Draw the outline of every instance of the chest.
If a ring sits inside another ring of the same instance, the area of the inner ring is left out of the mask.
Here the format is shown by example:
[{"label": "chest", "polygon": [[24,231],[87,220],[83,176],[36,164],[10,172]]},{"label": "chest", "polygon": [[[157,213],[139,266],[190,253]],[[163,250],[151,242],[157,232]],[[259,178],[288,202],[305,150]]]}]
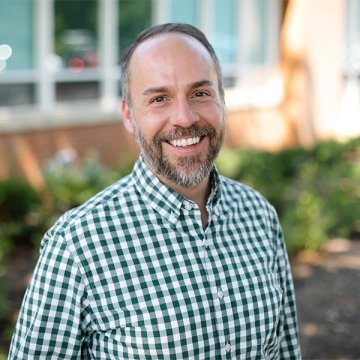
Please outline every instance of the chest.
[{"label": "chest", "polygon": [[89,283],[93,284],[90,290],[90,303],[93,319],[90,342],[97,349],[109,343],[123,357],[133,354],[134,358],[163,358],[213,358],[230,348],[236,358],[241,358],[240,354],[248,354],[252,351],[262,351],[264,344],[271,342],[271,333],[275,334],[281,305],[282,292],[279,283],[271,236],[259,222],[250,219],[216,218],[210,222],[208,228],[204,231],[197,215],[193,213],[193,218],[180,219],[176,224],[160,220],[124,224],[103,241],[108,245],[101,247],[93,258],[100,259],[101,268],[90,263],[87,273]]}]

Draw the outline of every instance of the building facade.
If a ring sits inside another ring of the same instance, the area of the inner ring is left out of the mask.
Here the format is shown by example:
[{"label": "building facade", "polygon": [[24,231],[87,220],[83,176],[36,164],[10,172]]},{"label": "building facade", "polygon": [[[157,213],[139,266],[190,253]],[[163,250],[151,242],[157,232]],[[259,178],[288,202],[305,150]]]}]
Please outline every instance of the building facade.
[{"label": "building facade", "polygon": [[[97,133],[109,126],[112,130],[115,123],[122,127],[119,120],[120,78],[119,59],[122,51],[141,30],[151,25],[167,22],[186,22],[197,26],[205,32],[218,54],[223,70],[226,89],[226,98],[230,119],[233,113],[233,128],[242,130],[238,135],[245,146],[259,143],[258,139],[251,140],[251,134],[246,138],[241,124],[245,124],[257,134],[262,127],[266,130],[270,120],[275,127],[270,142],[276,141],[280,147],[294,144],[294,139],[278,141],[275,136],[283,131],[283,136],[289,138],[283,123],[287,121],[281,113],[284,100],[284,77],[281,73],[282,56],[281,52],[284,21],[290,6],[296,4],[299,0],[67,0],[0,0],[0,153],[9,159],[8,152],[17,146],[7,142],[23,133],[27,153],[32,151],[39,168],[44,160],[60,148],[71,146],[84,153],[91,144],[82,149],[79,141],[71,138],[71,128],[94,128]],[[352,105],[359,91],[358,80],[360,69],[360,0],[326,0],[338,4],[332,11],[342,18],[341,34],[344,58],[340,76],[347,79],[344,93]],[[40,155],[33,142],[34,133],[43,133],[50,145]],[[9,165],[4,162],[0,167],[0,176],[6,176],[11,173]],[[309,4],[308,12],[315,5],[309,0],[300,0]],[[12,161],[20,161],[19,155],[11,155]],[[118,145],[114,143],[113,152],[119,151]],[[260,121],[254,125],[254,119],[260,115]],[[119,132],[119,138],[127,136]],[[268,133],[264,139],[265,149]],[[96,149],[101,144],[92,144]]]}]

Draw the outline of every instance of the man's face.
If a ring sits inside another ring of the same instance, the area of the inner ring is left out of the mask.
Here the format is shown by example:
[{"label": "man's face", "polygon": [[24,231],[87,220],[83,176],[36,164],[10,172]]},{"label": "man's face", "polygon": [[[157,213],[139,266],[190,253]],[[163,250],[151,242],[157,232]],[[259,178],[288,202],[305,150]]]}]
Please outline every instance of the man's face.
[{"label": "man's face", "polygon": [[133,55],[130,65],[130,72],[129,89],[131,100],[131,108],[122,102],[125,125],[128,130],[134,133],[141,154],[145,162],[156,175],[166,183],[168,182],[184,187],[195,187],[208,178],[213,162],[221,147],[224,135],[224,106],[221,100],[218,89],[218,80],[212,59],[201,43],[194,39],[185,35],[175,34],[166,34],[147,40],[138,46]]}]

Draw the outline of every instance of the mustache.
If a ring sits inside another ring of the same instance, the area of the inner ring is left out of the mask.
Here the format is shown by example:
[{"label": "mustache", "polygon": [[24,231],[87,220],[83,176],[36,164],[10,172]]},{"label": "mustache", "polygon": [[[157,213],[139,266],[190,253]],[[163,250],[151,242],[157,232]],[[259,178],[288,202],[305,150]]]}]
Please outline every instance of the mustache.
[{"label": "mustache", "polygon": [[154,141],[156,145],[160,145],[163,142],[167,142],[172,141],[181,137],[202,137],[206,136],[210,138],[215,137],[216,133],[215,129],[211,127],[206,126],[202,127],[196,124],[195,124],[188,128],[176,128],[165,134],[159,134],[155,136]]}]

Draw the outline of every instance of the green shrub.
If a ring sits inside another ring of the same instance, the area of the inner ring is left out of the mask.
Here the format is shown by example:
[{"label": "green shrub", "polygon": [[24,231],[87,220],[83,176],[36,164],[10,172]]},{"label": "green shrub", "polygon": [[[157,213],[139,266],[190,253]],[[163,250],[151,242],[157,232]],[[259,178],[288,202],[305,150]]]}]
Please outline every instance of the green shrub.
[{"label": "green shrub", "polygon": [[41,219],[39,215],[41,210],[42,200],[40,194],[28,184],[25,181],[16,179],[5,180],[0,181],[0,238],[3,243],[11,240],[11,243],[16,245],[19,244],[27,245],[32,243],[34,235],[36,234],[37,230],[41,228]]},{"label": "green shrub", "polygon": [[[0,324],[4,324],[8,315],[7,311],[9,303],[7,283],[6,279],[9,254],[18,245],[32,246],[34,238],[40,229],[40,222],[38,214],[41,204],[41,199],[39,193],[22,180],[14,179],[0,181]],[[3,326],[0,326],[0,330],[4,331]]]},{"label": "green shrub", "polygon": [[221,173],[232,178],[250,185],[259,191],[274,205],[278,212],[288,246],[290,252],[305,249],[318,249],[325,240],[330,237],[349,237],[360,230],[360,203],[359,199],[360,191],[360,139],[356,139],[343,143],[332,141],[320,143],[311,150],[306,150],[298,148],[275,153],[267,153],[245,150],[222,150],[217,161],[217,165]]},{"label": "green shrub", "polygon": [[45,175],[47,190],[50,200],[52,208],[53,216],[56,217],[60,214],[69,209],[78,206],[87,200],[92,196],[109,185],[127,174],[131,171],[134,162],[128,157],[124,157],[119,165],[111,168],[107,168],[100,164],[96,156],[88,156],[82,165],[69,167],[57,162],[50,163],[45,169]]}]

